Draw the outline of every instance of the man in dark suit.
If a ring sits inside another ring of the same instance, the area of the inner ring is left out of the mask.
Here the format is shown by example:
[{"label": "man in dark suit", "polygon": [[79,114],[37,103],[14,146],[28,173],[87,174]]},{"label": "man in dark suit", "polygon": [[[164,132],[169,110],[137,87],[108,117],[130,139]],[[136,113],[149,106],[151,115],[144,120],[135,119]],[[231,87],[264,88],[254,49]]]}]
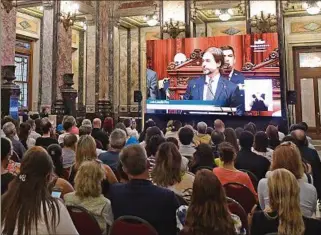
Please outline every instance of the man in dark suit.
[{"label": "man in dark suit", "polygon": [[240,110],[241,108],[244,113],[245,108],[245,104],[244,87],[244,82],[245,78],[243,74],[239,71],[235,69],[236,60],[234,48],[230,46],[224,46],[220,48],[223,50],[221,51],[223,51],[225,67],[227,72],[229,72],[228,79],[239,87],[240,91],[240,99],[241,105]]},{"label": "man in dark suit", "polygon": [[109,196],[111,203],[113,214],[115,220],[121,216],[128,215],[137,216],[147,221],[155,228],[159,235],[176,235],[176,211],[179,206],[175,193],[167,189],[156,186],[149,180],[149,171],[148,173],[149,164],[145,150],[141,145],[130,145],[122,150],[120,154],[120,161],[124,171],[128,176],[130,180],[128,183],[122,184],[115,184],[111,185]]},{"label": "man in dark suit", "polygon": [[154,71],[148,68],[147,69],[146,73],[147,89],[147,99],[157,99],[158,93],[158,82],[157,73]]},{"label": "man in dark suit", "polygon": [[101,120],[99,118],[95,118],[93,121],[93,128],[91,134],[94,139],[100,141],[103,146],[103,150],[107,150],[108,149],[109,139],[108,134],[101,129]]},{"label": "man in dark suit", "polygon": [[186,92],[184,96],[184,100],[213,100],[214,105],[225,107],[237,107],[239,104],[239,89],[237,85],[226,79],[221,75],[220,70],[224,63],[224,59],[222,50],[218,48],[212,47],[206,50],[203,56],[203,60],[202,67],[204,75],[198,78],[189,80]]}]

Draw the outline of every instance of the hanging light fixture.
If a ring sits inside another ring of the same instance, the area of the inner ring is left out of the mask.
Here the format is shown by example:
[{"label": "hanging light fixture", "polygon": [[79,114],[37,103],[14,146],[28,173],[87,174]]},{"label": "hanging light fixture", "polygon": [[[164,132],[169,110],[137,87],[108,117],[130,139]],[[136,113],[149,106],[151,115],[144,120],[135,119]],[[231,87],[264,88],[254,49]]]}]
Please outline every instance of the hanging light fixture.
[{"label": "hanging light fixture", "polygon": [[158,23],[158,18],[156,14],[152,14],[154,15],[149,15],[144,17],[144,22],[145,20],[147,24],[151,27],[156,26]]},{"label": "hanging light fixture", "polygon": [[77,15],[79,9],[79,5],[76,3],[71,2],[73,1],[62,1],[61,4],[60,21],[62,22],[66,32],[71,25],[72,27],[76,19],[76,15]]},{"label": "hanging light fixture", "polygon": [[307,9],[306,10],[309,14],[314,15],[319,14],[321,10],[321,1],[308,1],[310,2],[306,2],[302,3],[302,4],[303,9]]},{"label": "hanging light fixture", "polygon": [[184,1],[163,1],[163,32],[169,34],[171,38],[177,38],[180,33],[185,32],[185,4],[188,4]]},{"label": "hanging light fixture", "polygon": [[215,10],[215,14],[218,16],[221,21],[228,21],[230,18],[231,20],[231,18],[233,14],[233,10],[231,9],[223,9],[219,10]]}]

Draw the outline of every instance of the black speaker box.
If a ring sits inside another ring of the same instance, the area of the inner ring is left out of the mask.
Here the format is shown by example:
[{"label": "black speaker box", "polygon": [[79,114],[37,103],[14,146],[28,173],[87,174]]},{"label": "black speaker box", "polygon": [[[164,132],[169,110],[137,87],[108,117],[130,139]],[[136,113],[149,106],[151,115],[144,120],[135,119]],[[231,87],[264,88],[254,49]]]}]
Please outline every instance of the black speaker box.
[{"label": "black speaker box", "polygon": [[293,90],[289,90],[288,92],[287,90],[287,102],[288,104],[292,104],[293,105],[297,103],[297,92]]},{"label": "black speaker box", "polygon": [[142,92],[139,90],[135,90],[134,93],[134,102],[141,102],[143,97],[142,96]]}]

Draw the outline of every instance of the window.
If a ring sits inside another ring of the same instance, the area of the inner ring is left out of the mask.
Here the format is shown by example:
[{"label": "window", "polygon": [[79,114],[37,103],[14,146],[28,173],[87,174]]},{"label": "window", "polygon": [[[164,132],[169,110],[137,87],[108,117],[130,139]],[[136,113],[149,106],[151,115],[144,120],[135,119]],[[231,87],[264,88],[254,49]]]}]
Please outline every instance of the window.
[{"label": "window", "polygon": [[18,39],[16,41],[15,52],[16,50],[15,59],[15,64],[16,68],[15,73],[16,78],[15,82],[20,88],[19,107],[22,108],[31,108],[31,99],[30,101],[31,93],[32,81],[31,77],[32,63],[32,42]]}]

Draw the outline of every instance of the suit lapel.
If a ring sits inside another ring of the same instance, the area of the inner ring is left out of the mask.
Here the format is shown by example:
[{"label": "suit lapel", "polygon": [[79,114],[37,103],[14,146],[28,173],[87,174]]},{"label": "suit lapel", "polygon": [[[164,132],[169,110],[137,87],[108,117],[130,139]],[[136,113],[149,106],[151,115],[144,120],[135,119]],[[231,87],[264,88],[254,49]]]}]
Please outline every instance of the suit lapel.
[{"label": "suit lapel", "polygon": [[203,74],[200,79],[199,85],[198,88],[198,92],[200,96],[199,99],[202,100],[203,100],[203,96],[205,81],[205,77]]},{"label": "suit lapel", "polygon": [[223,76],[220,76],[219,79],[216,90],[215,94],[214,101],[216,101],[220,100],[220,97],[223,91],[224,87],[224,83],[222,79],[225,79],[221,77]]}]

